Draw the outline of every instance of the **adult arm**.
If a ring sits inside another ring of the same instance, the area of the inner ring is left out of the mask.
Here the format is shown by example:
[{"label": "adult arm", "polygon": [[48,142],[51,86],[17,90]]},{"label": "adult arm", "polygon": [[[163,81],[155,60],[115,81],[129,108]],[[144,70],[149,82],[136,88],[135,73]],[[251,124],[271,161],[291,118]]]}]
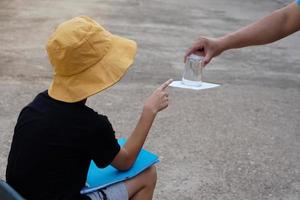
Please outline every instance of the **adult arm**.
[{"label": "adult arm", "polygon": [[197,41],[194,44],[186,53],[185,58],[189,55],[193,53],[197,53],[203,55],[204,57],[202,65],[204,66],[209,63],[212,58],[220,54],[224,51],[230,49],[246,47],[246,46],[259,45],[267,44],[278,40],[287,36],[295,32],[300,30],[300,6],[295,2],[294,2],[285,7],[275,11],[269,15],[260,20],[253,23],[234,32],[219,38],[208,38],[202,37]]},{"label": "adult arm", "polygon": [[123,148],[121,148],[119,152],[113,160],[112,165],[116,168],[120,170],[126,170],[130,168],[133,164],[145,141],[154,120],[158,112],[164,109],[168,106],[168,94],[166,90],[168,86],[173,80],[169,80],[163,84],[155,90],[151,96],[147,99],[144,105],[142,113],[136,127],[132,133],[129,137]]}]

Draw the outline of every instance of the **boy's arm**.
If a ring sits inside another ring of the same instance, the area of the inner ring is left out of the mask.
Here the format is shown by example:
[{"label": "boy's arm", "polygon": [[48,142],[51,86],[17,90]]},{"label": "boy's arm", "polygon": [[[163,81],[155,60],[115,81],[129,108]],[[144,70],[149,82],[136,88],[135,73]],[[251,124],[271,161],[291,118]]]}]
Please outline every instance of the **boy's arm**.
[{"label": "boy's arm", "polygon": [[197,53],[202,55],[204,57],[202,65],[208,64],[212,58],[219,55],[224,51],[229,49],[240,48],[253,45],[260,45],[270,43],[280,39],[300,30],[300,6],[295,1],[287,6],[281,9],[275,11],[262,19],[251,24],[234,32],[222,37],[218,38],[208,38],[202,37],[197,41],[196,41],[192,47],[188,49],[185,55],[185,60],[188,55],[193,53]]},{"label": "boy's arm", "polygon": [[166,90],[168,86],[173,80],[169,80],[163,84],[153,92],[153,93],[146,101],[140,118],[138,122],[136,127],[133,132],[129,137],[126,143],[113,160],[112,165],[116,168],[120,170],[126,170],[130,168],[134,162],[144,143],[157,113],[164,109],[168,106],[168,94]]}]

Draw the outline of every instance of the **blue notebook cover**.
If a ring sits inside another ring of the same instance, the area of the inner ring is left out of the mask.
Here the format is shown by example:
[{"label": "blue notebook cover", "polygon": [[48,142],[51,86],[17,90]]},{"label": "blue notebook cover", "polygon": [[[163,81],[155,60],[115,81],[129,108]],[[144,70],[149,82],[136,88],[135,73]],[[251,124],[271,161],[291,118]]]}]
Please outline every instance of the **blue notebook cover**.
[{"label": "blue notebook cover", "polygon": [[[108,167],[104,168],[98,168],[94,162],[92,160],[88,171],[86,185],[88,185],[81,190],[81,194],[83,194],[91,192],[108,186],[124,180],[129,179],[137,175],[152,165],[159,162],[159,160],[158,156],[144,149],[142,149],[139,154],[133,166],[127,171],[120,171],[110,165]],[[125,144],[126,140],[125,138],[120,138],[119,140],[118,138],[118,143],[122,146]]]}]

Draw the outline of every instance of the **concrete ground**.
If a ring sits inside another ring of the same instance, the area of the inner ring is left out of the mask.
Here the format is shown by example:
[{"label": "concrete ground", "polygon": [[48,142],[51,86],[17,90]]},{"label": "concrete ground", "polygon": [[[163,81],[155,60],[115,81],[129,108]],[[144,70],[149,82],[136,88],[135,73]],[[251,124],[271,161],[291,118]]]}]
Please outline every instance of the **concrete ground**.
[{"label": "concrete ground", "polygon": [[[159,177],[154,199],[171,200],[194,200],[205,199],[236,200],[249,199],[300,200],[300,44],[300,32],[296,34],[271,45],[229,51],[214,60],[204,71],[205,80],[223,84],[218,88],[209,90],[195,91],[169,88],[171,102],[168,109],[159,114],[152,129],[145,146],[160,156],[161,162],[158,166]],[[89,99],[87,104],[100,113],[107,114],[119,136],[128,136],[134,127],[141,111],[144,99],[159,85],[169,78],[180,79],[183,69],[183,53],[199,35],[220,36],[245,25],[284,5],[287,1],[261,0],[184,0],[88,0],[84,1],[74,0],[26,0],[0,0],[0,177],[5,178],[6,162],[15,123],[21,108],[31,101],[37,93],[46,89],[51,79],[51,69],[44,47],[48,37],[57,24],[78,15],[89,15],[108,28],[111,32],[131,38],[138,42],[139,48],[135,64],[123,80],[112,88]]]}]

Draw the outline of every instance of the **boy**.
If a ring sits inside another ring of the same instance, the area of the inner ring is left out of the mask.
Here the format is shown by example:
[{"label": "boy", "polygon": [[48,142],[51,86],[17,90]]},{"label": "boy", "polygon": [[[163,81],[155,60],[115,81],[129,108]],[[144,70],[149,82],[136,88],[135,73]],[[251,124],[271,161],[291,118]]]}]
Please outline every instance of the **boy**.
[{"label": "boy", "polygon": [[86,195],[81,195],[80,191],[85,184],[89,164],[92,158],[98,167],[105,167],[110,164],[120,170],[126,170],[131,167],[144,143],[156,114],[168,106],[168,96],[166,89],[172,80],[166,82],[158,88],[152,94],[145,102],[139,122],[123,148],[118,145],[114,131],[107,117],[97,113],[85,105],[87,98],[117,83],[124,75],[132,63],[136,52],[136,42],[111,34],[93,20],[86,16],[80,16],[60,24],[47,42],[47,52],[54,69],[54,78],[48,90],[37,95],[33,101],[21,111],[15,129],[7,166],[6,178],[8,183],[27,199],[32,200],[52,200],[107,199],[111,200],[134,199],[148,200],[152,198],[156,180],[156,172],[154,166],[132,179]]}]

